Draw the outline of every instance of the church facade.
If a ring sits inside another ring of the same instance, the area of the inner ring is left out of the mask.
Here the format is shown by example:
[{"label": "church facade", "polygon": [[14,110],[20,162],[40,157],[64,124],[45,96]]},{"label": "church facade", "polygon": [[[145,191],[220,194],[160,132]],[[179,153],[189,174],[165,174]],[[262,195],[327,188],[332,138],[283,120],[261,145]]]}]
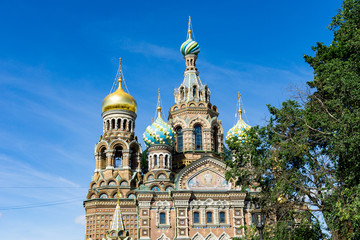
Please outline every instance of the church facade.
[{"label": "church facade", "polygon": [[[85,239],[99,240],[108,239],[139,239],[144,240],[197,239],[227,239],[244,236],[244,226],[251,224],[251,204],[248,193],[242,192],[231,182],[225,179],[227,167],[222,157],[224,132],[217,107],[210,102],[211,93],[209,87],[201,82],[196,65],[197,56],[200,51],[199,44],[193,40],[189,23],[188,38],[181,46],[180,50],[185,60],[184,80],[174,92],[175,103],[170,109],[167,123],[162,119],[160,101],[157,108],[158,114],[157,118],[145,131],[143,138],[147,148],[144,152],[135,135],[135,125],[137,105],[135,99],[123,90],[122,85],[121,64],[117,90],[105,97],[102,105],[103,133],[95,148],[95,170],[84,205],[86,213],[86,226]],[[241,137],[242,132],[249,127],[241,118],[241,109],[239,104],[240,117],[237,123],[228,133],[228,137]]]}]

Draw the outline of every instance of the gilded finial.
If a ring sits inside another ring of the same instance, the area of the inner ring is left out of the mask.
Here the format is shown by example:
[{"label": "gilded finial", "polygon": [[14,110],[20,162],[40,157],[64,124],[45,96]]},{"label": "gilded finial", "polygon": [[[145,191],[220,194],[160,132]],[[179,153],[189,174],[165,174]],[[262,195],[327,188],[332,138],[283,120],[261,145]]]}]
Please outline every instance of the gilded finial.
[{"label": "gilded finial", "polygon": [[238,94],[238,100],[239,110],[238,111],[239,115],[239,119],[242,120],[242,116],[241,101],[241,95],[239,91]]},{"label": "gilded finial", "polygon": [[117,203],[119,206],[119,200],[121,196],[120,189],[118,188],[116,196],[117,198]]},{"label": "gilded finial", "polygon": [[188,29],[188,39],[192,39],[191,36],[191,16],[189,16]]},{"label": "gilded finial", "polygon": [[160,89],[158,89],[158,100],[157,105],[158,115],[160,115],[161,111],[162,107],[161,109],[160,102]]},{"label": "gilded finial", "polygon": [[122,75],[121,60],[122,60],[120,56],[119,61],[119,71],[118,69],[119,75],[118,79],[119,85],[119,89],[121,87],[122,79]]}]

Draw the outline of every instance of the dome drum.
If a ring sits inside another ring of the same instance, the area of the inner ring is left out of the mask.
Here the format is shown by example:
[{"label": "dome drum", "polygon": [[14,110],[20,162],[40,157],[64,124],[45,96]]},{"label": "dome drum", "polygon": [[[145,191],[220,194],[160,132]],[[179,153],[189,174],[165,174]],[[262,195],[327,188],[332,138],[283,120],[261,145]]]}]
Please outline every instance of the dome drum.
[{"label": "dome drum", "polygon": [[111,114],[111,117],[116,114],[117,115],[124,117],[129,117],[131,119],[135,119],[137,118],[137,114],[134,112],[129,110],[119,109],[116,109],[112,110],[106,111],[102,113],[102,117],[105,121]]},{"label": "dome drum", "polygon": [[149,153],[150,152],[154,152],[152,151],[161,152],[171,152],[173,151],[173,147],[165,144],[154,144],[152,145],[148,148]]}]

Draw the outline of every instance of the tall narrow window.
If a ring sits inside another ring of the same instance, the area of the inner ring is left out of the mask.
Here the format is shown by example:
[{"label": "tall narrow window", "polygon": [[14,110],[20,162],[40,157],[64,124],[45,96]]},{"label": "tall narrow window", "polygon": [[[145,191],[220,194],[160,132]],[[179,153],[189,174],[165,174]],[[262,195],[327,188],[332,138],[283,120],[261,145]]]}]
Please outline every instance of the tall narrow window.
[{"label": "tall narrow window", "polygon": [[123,121],[123,130],[126,131],[127,121],[125,118]]},{"label": "tall narrow window", "polygon": [[165,169],[168,165],[168,155],[165,155],[164,165]]},{"label": "tall narrow window", "polygon": [[225,219],[225,212],[220,212],[219,215],[219,219],[220,217],[219,222],[221,223],[225,223],[226,222]]},{"label": "tall narrow window", "polygon": [[138,165],[137,158],[138,160],[138,148],[134,146],[131,147],[130,162],[130,166],[132,169],[136,169]]},{"label": "tall narrow window", "polygon": [[131,133],[132,129],[132,121],[129,121],[129,125],[128,123],[129,126],[129,130]]},{"label": "tall narrow window", "polygon": [[218,128],[215,126],[213,130],[213,139],[214,151],[217,152],[218,152],[218,144],[219,146],[218,142],[219,144],[218,139]]},{"label": "tall narrow window", "polygon": [[102,148],[100,152],[100,156],[101,160],[100,167],[102,169],[104,169],[106,164],[106,155],[105,150],[107,149],[103,148]]},{"label": "tall narrow window", "polygon": [[205,91],[205,101],[208,101],[208,90],[206,86]]},{"label": "tall narrow window", "polygon": [[107,130],[111,129],[110,128],[110,123],[108,119],[106,125]]},{"label": "tall narrow window", "polygon": [[117,122],[117,129],[120,129],[121,127],[121,119],[118,119]]},{"label": "tall narrow window", "polygon": [[157,155],[154,155],[154,165],[156,168],[157,164],[158,166]]},{"label": "tall narrow window", "polygon": [[111,122],[111,128],[114,129],[115,129],[115,119],[112,119]]},{"label": "tall narrow window", "polygon": [[181,99],[184,99],[185,95],[183,86],[180,90]]},{"label": "tall narrow window", "polygon": [[206,219],[207,223],[213,223],[213,216],[212,212],[207,212],[206,215]]},{"label": "tall narrow window", "polygon": [[193,223],[200,223],[199,220],[199,212],[194,212],[193,215]]},{"label": "tall narrow window", "polygon": [[121,168],[122,156],[122,147],[116,147],[115,150],[114,163],[115,161],[115,168]]},{"label": "tall narrow window", "polygon": [[193,86],[193,96],[195,99],[196,95],[196,86]]},{"label": "tall narrow window", "polygon": [[183,134],[182,129],[180,126],[177,130],[177,151],[179,152],[183,151]]},{"label": "tall narrow window", "polygon": [[162,212],[161,214],[160,212],[160,224],[166,224],[166,214]]},{"label": "tall narrow window", "polygon": [[202,150],[202,130],[200,125],[196,125],[194,128],[195,146],[195,150]]}]

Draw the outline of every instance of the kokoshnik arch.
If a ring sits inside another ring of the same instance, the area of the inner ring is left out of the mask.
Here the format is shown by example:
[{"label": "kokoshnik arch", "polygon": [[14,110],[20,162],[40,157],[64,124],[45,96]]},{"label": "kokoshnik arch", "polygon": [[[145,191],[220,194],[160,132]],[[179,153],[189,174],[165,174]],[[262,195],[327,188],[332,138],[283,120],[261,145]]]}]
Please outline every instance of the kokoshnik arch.
[{"label": "kokoshnik arch", "polygon": [[[160,99],[157,107],[158,115],[156,120],[147,128],[143,136],[147,149],[144,155],[146,166],[142,163],[143,150],[135,135],[135,125],[137,104],[134,98],[122,89],[121,64],[118,86],[114,92],[105,97],[102,104],[103,134],[95,147],[95,170],[84,205],[86,213],[86,228],[85,239],[99,240],[132,239],[150,240],[181,239],[228,239],[245,235],[242,226],[252,225],[251,211],[254,207],[250,200],[250,192],[242,192],[230,182],[225,181],[226,165],[221,156],[224,149],[223,140],[224,132],[217,107],[210,102],[211,93],[209,87],[201,82],[196,65],[196,61],[200,50],[199,44],[192,39],[190,19],[187,39],[181,46],[180,50],[185,60],[184,80],[174,92],[175,104],[170,108],[168,122],[161,118]],[[235,126],[228,131],[227,138],[237,138],[240,142],[244,136],[244,130],[250,127],[243,120],[239,101],[239,119]]]}]

